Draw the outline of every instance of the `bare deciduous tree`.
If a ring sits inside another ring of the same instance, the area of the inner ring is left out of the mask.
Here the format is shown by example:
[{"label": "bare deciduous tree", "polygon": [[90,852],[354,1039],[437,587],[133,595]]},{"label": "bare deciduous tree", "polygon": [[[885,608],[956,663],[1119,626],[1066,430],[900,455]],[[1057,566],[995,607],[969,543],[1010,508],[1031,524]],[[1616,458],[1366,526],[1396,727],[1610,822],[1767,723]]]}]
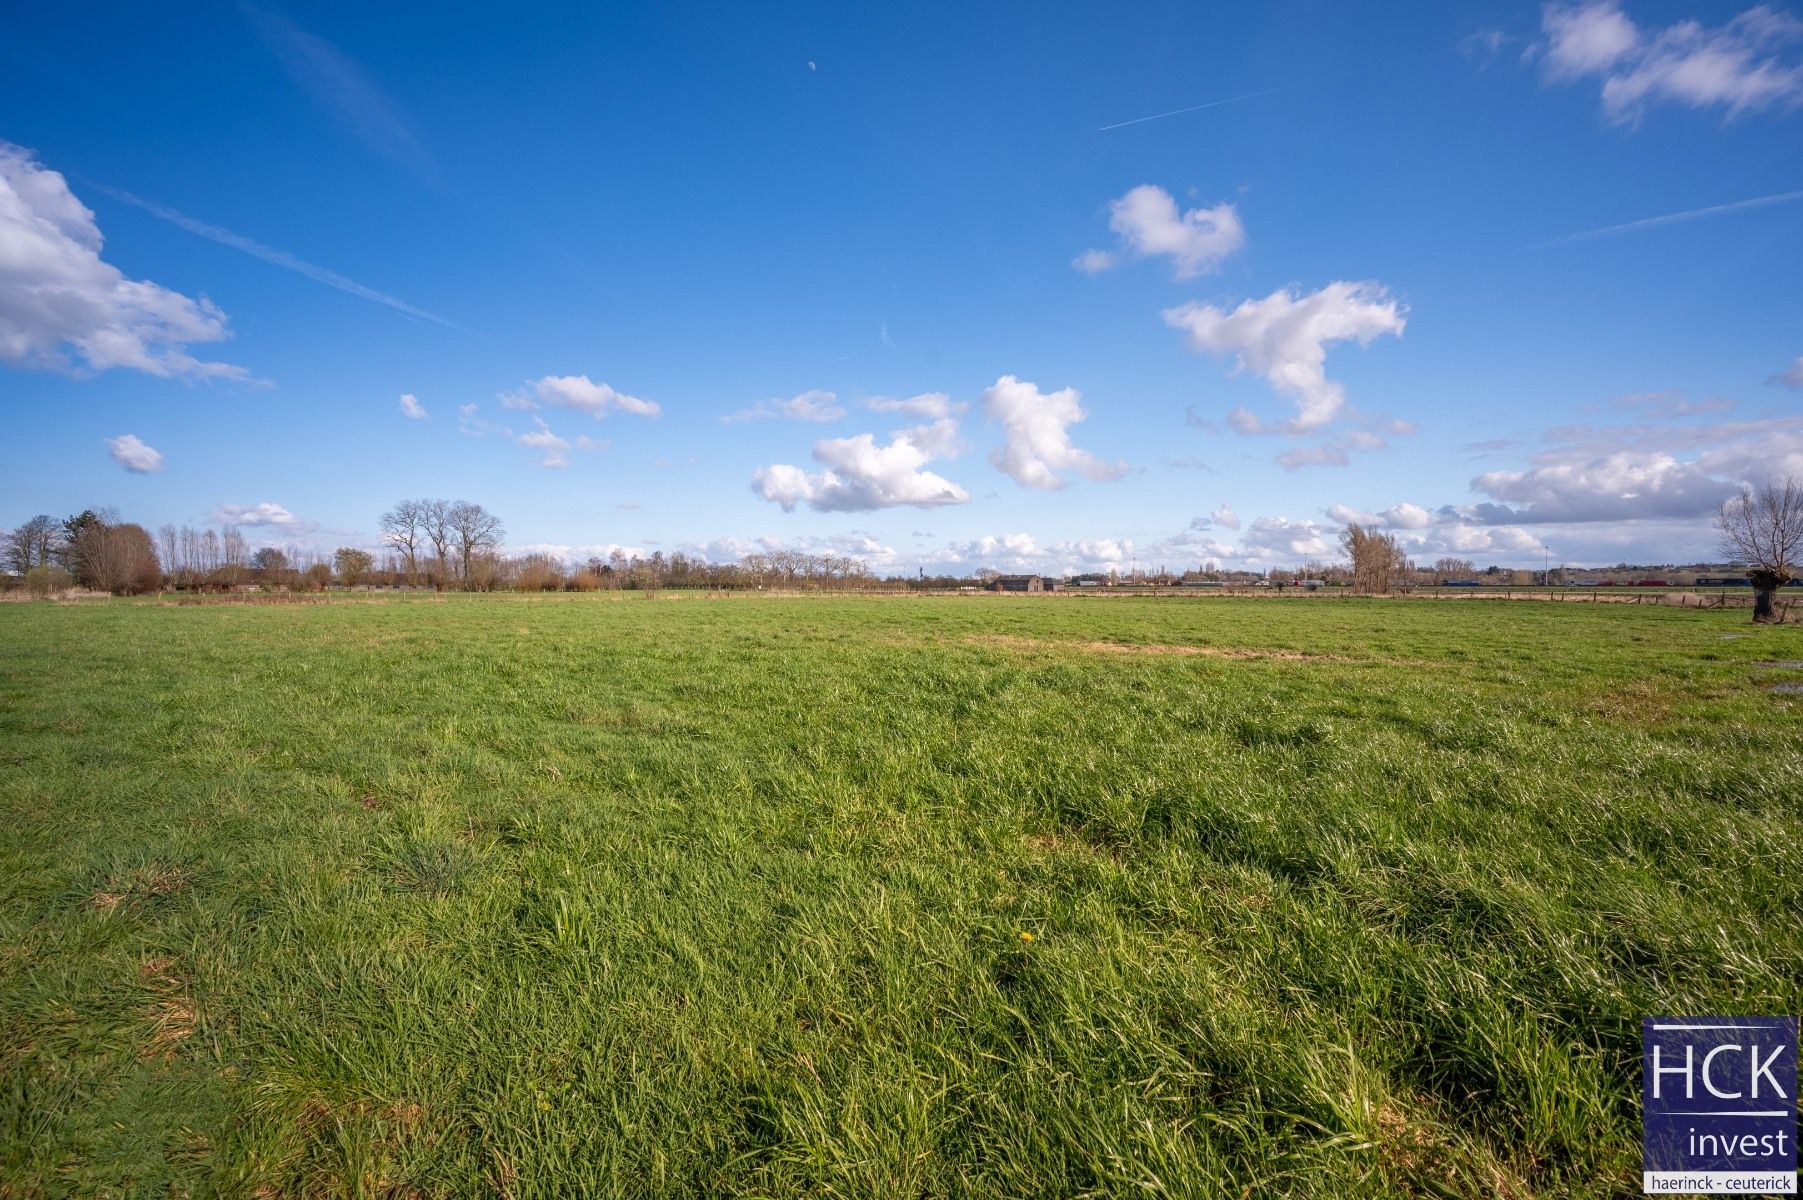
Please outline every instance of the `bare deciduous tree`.
[{"label": "bare deciduous tree", "polygon": [[1803,544],[1803,483],[1788,476],[1781,484],[1769,481],[1757,489],[1746,488],[1723,504],[1716,517],[1723,555],[1746,566],[1755,593],[1754,622],[1773,623],[1781,620],[1774,603],[1775,591],[1793,578]]},{"label": "bare deciduous tree", "polygon": [[53,517],[41,514],[31,518],[7,535],[4,542],[5,565],[20,574],[52,563],[60,546],[61,526]]},{"label": "bare deciduous tree", "polygon": [[[143,527],[135,524],[113,524],[96,517],[86,521],[75,519],[72,524],[75,531],[68,544],[66,556],[72,571],[85,587],[122,594],[154,591],[162,580],[152,537]],[[90,512],[82,517],[94,517]]]},{"label": "bare deciduous tree", "polygon": [[183,560],[181,554],[180,532],[171,524],[166,524],[159,528],[157,535],[157,550],[165,574],[176,579],[178,586]]},{"label": "bare deciduous tree", "polygon": [[443,500],[423,500],[418,502],[421,527],[434,549],[434,563],[428,568],[435,588],[442,588],[452,565],[451,552],[453,533],[449,518],[451,503]]},{"label": "bare deciduous tree", "polygon": [[1406,554],[1393,535],[1380,533],[1374,528],[1352,523],[1341,534],[1341,545],[1351,562],[1354,590],[1367,594],[1388,593],[1405,579],[1410,568]]},{"label": "bare deciduous tree", "polygon": [[1436,582],[1444,583],[1450,580],[1469,580],[1476,572],[1476,567],[1472,561],[1449,556],[1438,559],[1433,565],[1432,572]]},{"label": "bare deciduous tree", "polygon": [[465,586],[475,587],[483,580],[492,579],[492,571],[483,572],[481,581],[472,571],[472,566],[480,559],[485,559],[498,552],[504,535],[504,529],[498,517],[486,511],[481,505],[459,500],[448,506],[445,516],[458,556],[459,576]]},{"label": "bare deciduous tree", "polygon": [[219,573],[227,587],[235,587],[242,583],[245,569],[249,564],[249,551],[245,539],[236,527],[229,526],[224,529],[221,540]]},{"label": "bare deciduous tree", "polygon": [[423,501],[403,500],[381,516],[381,540],[399,553],[408,584],[415,583],[419,572],[418,551],[425,535]]},{"label": "bare deciduous tree", "polygon": [[[461,500],[423,499],[402,501],[381,517],[381,540],[400,554],[410,582],[423,569],[435,588],[441,589],[454,580],[469,589],[490,590],[499,577],[498,552],[505,532],[499,519],[479,505]],[[422,551],[429,545],[432,559],[422,564]]]}]

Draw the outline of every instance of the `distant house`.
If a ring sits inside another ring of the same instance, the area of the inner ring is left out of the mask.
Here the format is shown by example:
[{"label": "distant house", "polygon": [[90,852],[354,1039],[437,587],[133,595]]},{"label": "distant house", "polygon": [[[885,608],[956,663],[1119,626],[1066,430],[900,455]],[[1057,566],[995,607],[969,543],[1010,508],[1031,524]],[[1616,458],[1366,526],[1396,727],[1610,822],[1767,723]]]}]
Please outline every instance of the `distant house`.
[{"label": "distant house", "polygon": [[1044,590],[1043,579],[1037,575],[1005,575],[997,577],[992,586],[996,592],[1011,592],[1038,593]]}]

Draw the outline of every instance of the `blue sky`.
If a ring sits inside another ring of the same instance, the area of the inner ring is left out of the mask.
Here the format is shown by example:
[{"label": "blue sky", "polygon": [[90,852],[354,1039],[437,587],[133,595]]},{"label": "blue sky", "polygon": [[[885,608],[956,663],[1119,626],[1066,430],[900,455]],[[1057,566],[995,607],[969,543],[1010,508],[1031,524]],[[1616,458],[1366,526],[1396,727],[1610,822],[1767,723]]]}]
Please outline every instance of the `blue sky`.
[{"label": "blue sky", "polygon": [[1690,1],[1682,4],[1092,6],[659,6],[645,11],[406,4],[36,6],[7,13],[0,51],[0,397],[9,414],[0,471],[0,524],[105,504],[146,525],[237,522],[252,541],[315,547],[374,543],[378,513],[403,496],[468,497],[503,516],[513,548],[687,550],[721,560],[771,544],[854,553],[877,570],[1289,564],[1325,556],[1346,519],[1385,523],[1425,562],[1444,554],[1509,564],[1711,557],[1710,512],[1740,483],[1803,470],[1803,10]]}]

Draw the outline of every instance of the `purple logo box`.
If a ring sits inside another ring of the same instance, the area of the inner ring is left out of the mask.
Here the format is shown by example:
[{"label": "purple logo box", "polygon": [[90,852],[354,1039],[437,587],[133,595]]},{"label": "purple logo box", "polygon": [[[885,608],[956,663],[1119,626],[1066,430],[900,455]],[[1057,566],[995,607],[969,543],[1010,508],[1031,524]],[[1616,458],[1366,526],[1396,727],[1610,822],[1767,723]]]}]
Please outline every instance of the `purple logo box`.
[{"label": "purple logo box", "polygon": [[[1647,1192],[1750,1191],[1749,1183],[1771,1184],[1770,1192],[1792,1193],[1796,1190],[1798,1107],[1798,1019],[1794,1017],[1698,1017],[1649,1017],[1643,1019],[1643,1167]],[[1730,1176],[1744,1180],[1738,1186],[1728,1183]]]}]

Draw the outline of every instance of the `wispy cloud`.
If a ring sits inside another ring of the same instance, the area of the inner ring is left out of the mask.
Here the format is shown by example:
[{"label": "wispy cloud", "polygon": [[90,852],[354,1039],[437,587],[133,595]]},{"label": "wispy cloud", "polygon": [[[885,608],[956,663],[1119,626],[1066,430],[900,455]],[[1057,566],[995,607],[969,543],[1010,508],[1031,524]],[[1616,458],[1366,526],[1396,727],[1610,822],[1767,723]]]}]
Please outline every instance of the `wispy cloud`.
[{"label": "wispy cloud", "polygon": [[369,287],[330,270],[303,260],[286,251],[266,245],[244,235],[191,217],[161,204],[141,198],[129,192],[95,184],[100,191],[118,201],[134,206],[196,235],[229,247],[352,295],[384,305],[400,313],[449,328],[458,328],[453,322],[410,304],[396,297]]},{"label": "wispy cloud", "polygon": [[775,419],[788,419],[815,422],[830,422],[843,417],[846,411],[832,391],[813,389],[787,399],[767,399],[737,412],[718,418],[723,424],[756,420]]},{"label": "wispy cloud", "polygon": [[292,82],[376,153],[428,180],[438,178],[438,165],[413,131],[401,108],[376,85],[361,67],[330,42],[304,30],[274,6],[246,1],[239,6],[257,35],[275,53]]},{"label": "wispy cloud", "polygon": [[596,383],[586,375],[556,376],[547,375],[519,390],[501,394],[499,399],[504,408],[522,411],[536,411],[541,405],[587,412],[599,420],[613,410],[654,418],[661,414],[660,404],[620,392],[605,382]]},{"label": "wispy cloud", "polygon": [[1239,103],[1364,75],[1387,71],[1425,56],[1358,68],[1309,80],[1300,81],[1117,122],[1099,127],[1097,132],[1106,132],[1140,124]]},{"label": "wispy cloud", "polygon": [[1803,22],[1774,7],[1759,4],[1713,29],[1688,19],[1661,30],[1642,30],[1627,16],[1618,0],[1590,0],[1578,5],[1547,4],[1543,10],[1542,27],[1547,39],[1529,50],[1542,55],[1546,78],[1556,83],[1601,76],[1603,112],[1612,123],[1633,126],[1654,103],[1671,103],[1693,108],[1724,107],[1727,120],[1752,111],[1794,108],[1803,103],[1803,63],[1786,60],[1791,48],[1803,38]]},{"label": "wispy cloud", "polygon": [[1665,214],[1567,235],[1532,245],[1527,249],[1541,249],[1640,232],[1712,217],[1803,200],[1803,190],[1796,190],[1673,213]]}]

